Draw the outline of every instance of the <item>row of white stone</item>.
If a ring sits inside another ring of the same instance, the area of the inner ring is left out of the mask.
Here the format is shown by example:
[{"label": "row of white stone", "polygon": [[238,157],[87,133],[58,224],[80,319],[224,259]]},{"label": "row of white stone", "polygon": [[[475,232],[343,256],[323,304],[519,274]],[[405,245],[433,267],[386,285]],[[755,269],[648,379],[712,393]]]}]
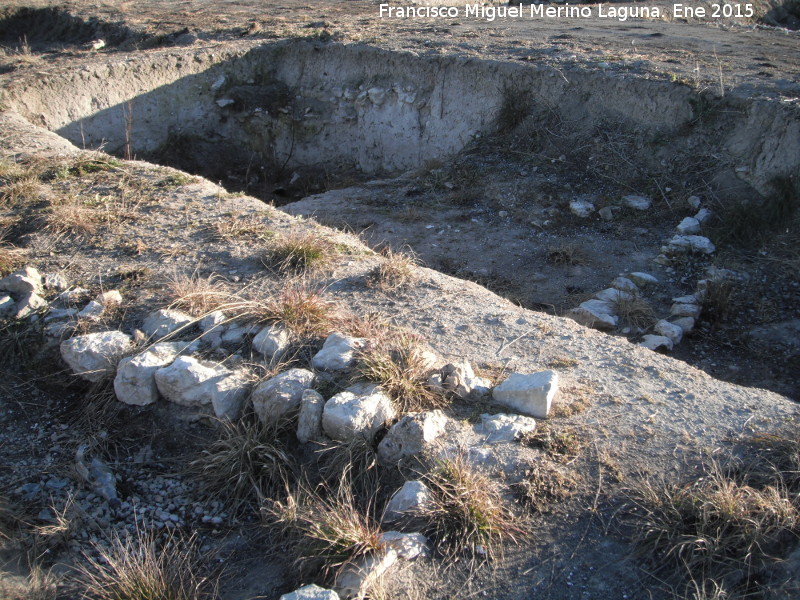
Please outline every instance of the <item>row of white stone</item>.
[{"label": "row of white stone", "polygon": [[[692,331],[701,312],[709,282],[738,275],[731,272],[710,267],[707,271],[707,278],[699,281],[694,294],[673,298],[669,317],[656,322],[651,333],[644,335],[640,345],[652,350],[672,350],[674,346],[680,343],[684,335]],[[637,272],[619,276],[612,282],[611,287],[598,292],[595,296],[569,311],[568,316],[580,323],[600,330],[611,330],[618,326],[617,304],[622,300],[630,300],[640,293],[640,288],[658,282],[656,278],[646,273]],[[690,252],[711,255],[716,249],[708,238],[698,235],[702,225],[711,217],[711,211],[700,207],[701,199],[692,195],[687,201],[690,207],[698,212],[692,217],[685,217],[676,228],[677,233],[661,250],[661,254],[653,261],[659,264],[670,264],[673,256]]]}]

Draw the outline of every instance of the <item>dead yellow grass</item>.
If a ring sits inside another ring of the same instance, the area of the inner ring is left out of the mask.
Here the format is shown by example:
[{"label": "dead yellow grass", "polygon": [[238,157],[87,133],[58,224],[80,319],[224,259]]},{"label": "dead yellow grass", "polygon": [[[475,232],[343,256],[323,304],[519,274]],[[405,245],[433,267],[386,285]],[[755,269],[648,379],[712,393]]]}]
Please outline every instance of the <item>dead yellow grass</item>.
[{"label": "dead yellow grass", "polygon": [[298,275],[318,271],[328,263],[336,252],[335,246],[318,231],[307,231],[298,233],[292,232],[275,240],[262,259],[264,265],[281,273],[291,275]]},{"label": "dead yellow grass", "polygon": [[4,241],[7,235],[7,231],[0,231],[0,276],[4,276],[18,267],[23,263],[25,254],[24,250],[13,246]]},{"label": "dead yellow grass", "polygon": [[433,392],[427,385],[427,379],[433,367],[430,355],[426,351],[421,341],[416,335],[403,331],[387,331],[380,339],[370,342],[357,356],[356,379],[363,379],[379,384],[384,388],[402,413],[444,407],[448,401],[443,394]]},{"label": "dead yellow grass", "polygon": [[386,248],[381,251],[383,259],[381,263],[370,272],[367,279],[368,285],[378,288],[385,291],[391,291],[396,290],[405,286],[412,280],[415,267],[419,264],[416,258],[411,252],[395,252],[390,248]]},{"label": "dead yellow grass", "polygon": [[197,317],[207,314],[230,302],[231,294],[227,292],[221,277],[213,273],[207,276],[202,276],[195,272],[191,275],[184,273],[176,273],[168,280],[167,287],[169,295],[173,299],[172,307],[184,310]]},{"label": "dead yellow grass", "polygon": [[97,208],[89,206],[76,197],[70,196],[58,200],[52,203],[49,209],[44,215],[45,227],[49,232],[60,234],[68,234],[79,236],[92,235],[96,233],[104,220],[101,214],[98,214]]}]

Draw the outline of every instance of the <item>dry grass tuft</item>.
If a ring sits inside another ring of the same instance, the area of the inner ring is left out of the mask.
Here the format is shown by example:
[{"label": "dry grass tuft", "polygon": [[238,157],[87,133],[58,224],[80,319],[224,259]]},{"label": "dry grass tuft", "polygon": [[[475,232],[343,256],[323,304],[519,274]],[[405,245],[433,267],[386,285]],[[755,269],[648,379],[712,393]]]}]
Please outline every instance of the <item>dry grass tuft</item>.
[{"label": "dry grass tuft", "polygon": [[567,242],[552,247],[548,249],[547,257],[549,261],[557,265],[564,266],[589,265],[589,256],[585,249],[579,245],[573,242]]},{"label": "dry grass tuft", "polygon": [[0,278],[13,271],[23,263],[25,254],[24,250],[17,248],[10,244],[5,242],[8,232],[0,229]]},{"label": "dry grass tuft", "polygon": [[326,488],[339,492],[342,487],[350,490],[355,501],[364,506],[368,504],[377,492],[379,485],[379,475],[376,450],[374,444],[359,435],[348,442],[331,442],[323,444],[316,450],[317,466],[320,477]]},{"label": "dry grass tuft", "polygon": [[201,316],[217,310],[221,306],[231,301],[231,295],[226,292],[223,281],[218,275],[214,274],[203,277],[196,272],[190,275],[183,273],[175,273],[169,280],[167,285],[169,295],[173,300],[172,307],[185,310],[194,316]]},{"label": "dry grass tuft", "polygon": [[621,322],[634,330],[645,331],[654,325],[657,319],[654,311],[647,301],[638,296],[634,296],[630,298],[621,298],[615,303],[616,311],[620,318]]},{"label": "dry grass tuft", "polygon": [[736,282],[728,280],[709,280],[706,285],[705,294],[702,304],[702,315],[704,319],[712,323],[719,323],[727,321],[729,317],[735,314],[743,308],[740,293],[740,285]]},{"label": "dry grass tuft", "polygon": [[269,268],[278,270],[281,274],[298,275],[317,271],[327,264],[335,251],[335,247],[319,233],[314,231],[309,231],[300,233],[293,232],[276,241],[273,246],[263,257],[262,262]]},{"label": "dry grass tuft", "polygon": [[19,163],[4,158],[0,160],[0,185],[4,185],[18,180],[26,174],[26,170]]},{"label": "dry grass tuft", "polygon": [[538,461],[525,471],[524,477],[519,483],[515,484],[514,489],[521,503],[535,512],[542,513],[549,512],[554,506],[572,496],[578,484],[575,476],[565,474],[551,463],[543,461]]},{"label": "dry grass tuft", "polygon": [[97,207],[83,202],[79,198],[71,196],[61,198],[56,202],[52,202],[48,210],[44,215],[44,226],[46,230],[58,234],[68,234],[79,236],[95,234],[103,221],[103,215],[99,212]]},{"label": "dry grass tuft", "polygon": [[718,592],[748,595],[762,583],[764,570],[794,550],[800,536],[800,443],[795,430],[778,434],[756,435],[736,442],[734,446],[720,457],[709,458],[699,465],[700,475],[675,483],[659,479],[643,478],[627,491],[629,513],[627,519],[640,552],[657,565],[657,573],[697,591],[697,598],[719,597]]},{"label": "dry grass tuft", "polygon": [[43,344],[43,337],[42,330],[34,324],[26,321],[16,320],[0,320],[0,367],[16,370],[30,366],[33,359],[39,352]]},{"label": "dry grass tuft", "polygon": [[338,327],[340,331],[348,335],[359,338],[374,339],[381,339],[387,335],[392,331],[392,327],[387,316],[378,312],[373,312],[363,315],[358,315],[350,313],[342,315],[339,319]]},{"label": "dry grass tuft", "polygon": [[58,596],[58,578],[53,574],[51,570],[46,570],[38,565],[34,565],[30,570],[28,577],[28,588],[26,591],[25,600],[56,600]]},{"label": "dry grass tuft", "polygon": [[316,496],[314,492],[304,487],[289,493],[286,503],[273,503],[264,513],[281,530],[293,549],[296,561],[302,572],[308,575],[322,574],[324,580],[331,581],[346,567],[361,558],[384,549],[379,523],[370,510],[362,511],[348,486],[340,486],[337,491],[324,497]]},{"label": "dry grass tuft", "polygon": [[276,322],[283,325],[301,339],[310,336],[326,335],[332,329],[338,317],[336,306],[323,298],[323,290],[310,288],[304,281],[292,284],[287,284],[277,297],[273,297],[254,306],[254,316],[260,320]]},{"label": "dry grass tuft", "polygon": [[33,529],[32,552],[37,557],[55,553],[59,550],[63,550],[78,532],[80,522],[79,511],[76,507],[74,497],[69,495],[61,508],[52,504],[50,509],[55,518],[47,524],[35,526]]},{"label": "dry grass tuft", "polygon": [[547,423],[539,423],[535,431],[522,437],[519,442],[532,447],[542,449],[553,459],[566,464],[576,459],[585,445],[584,441],[574,428],[557,428]]},{"label": "dry grass tuft", "polygon": [[200,317],[216,310],[222,311],[231,319],[260,323],[265,322],[281,324],[288,329],[301,341],[305,338],[326,335],[340,322],[340,315],[335,304],[324,298],[324,289],[310,287],[305,281],[299,280],[284,284],[277,295],[261,299],[254,299],[225,290],[222,282],[212,276],[207,278],[179,275],[170,282],[171,294],[175,299],[172,306],[183,308]]},{"label": "dry grass tuft", "polygon": [[196,459],[190,464],[190,470],[201,483],[203,491],[209,498],[222,501],[236,514],[256,505],[264,499],[273,497],[278,491],[284,488],[291,477],[294,469],[293,459],[286,449],[281,437],[281,426],[265,426],[257,421],[243,420],[235,423],[223,421],[220,438],[214,442]]},{"label": "dry grass tuft", "polygon": [[37,177],[30,175],[24,175],[17,178],[13,178],[1,183],[0,192],[0,205],[4,204],[13,207],[19,207],[33,203],[38,201],[42,190],[42,186]]},{"label": "dry grass tuft", "polygon": [[215,585],[207,579],[197,575],[199,561],[195,538],[182,539],[172,534],[161,543],[154,534],[129,535],[124,538],[113,532],[110,547],[96,545],[94,549],[97,556],[87,554],[77,570],[85,588],[84,596],[96,600],[201,600],[215,597]]},{"label": "dry grass tuft", "polygon": [[428,388],[427,379],[433,367],[431,360],[420,340],[417,336],[408,332],[399,331],[391,335],[387,334],[377,340],[370,343],[362,350],[358,352],[355,373],[355,379],[363,379],[381,385],[393,400],[401,413],[441,408],[447,404],[446,398],[442,395],[434,392]]},{"label": "dry grass tuft", "polygon": [[643,480],[627,491],[636,531],[634,540],[640,550],[663,569],[670,568],[695,580],[734,578],[748,580],[769,561],[786,542],[797,537],[798,513],[783,490],[769,486],[761,490],[736,482],[716,463],[706,476],[688,483],[676,484],[655,480]]},{"label": "dry grass tuft", "polygon": [[740,445],[742,454],[746,457],[741,475],[749,485],[759,488],[771,486],[787,490],[790,494],[794,494],[794,501],[796,506],[800,511],[800,462],[800,439],[795,432],[788,431],[776,434],[762,434],[754,435],[741,441]]},{"label": "dry grass tuft", "polygon": [[51,570],[46,570],[36,563],[31,568],[24,584],[19,584],[9,583],[0,578],[0,596],[5,600],[56,600],[58,596],[58,580]]},{"label": "dry grass tuft", "polygon": [[422,512],[421,517],[427,523],[423,533],[433,539],[437,551],[450,560],[464,554],[474,558],[494,559],[504,542],[517,543],[524,530],[515,523],[513,514],[506,508],[496,487],[491,480],[473,469],[463,456],[440,461],[423,479],[433,495],[431,505]]},{"label": "dry grass tuft", "polygon": [[275,232],[269,228],[267,224],[256,217],[250,216],[241,217],[236,215],[227,215],[218,219],[210,229],[211,237],[217,240],[224,241],[235,240],[245,238],[257,241],[266,241],[271,239],[275,236]]},{"label": "dry grass tuft", "polygon": [[396,252],[389,248],[385,248],[381,252],[383,258],[382,262],[369,273],[367,280],[368,285],[379,288],[384,291],[393,291],[404,287],[412,280],[415,268],[419,263],[413,253],[407,252]]}]

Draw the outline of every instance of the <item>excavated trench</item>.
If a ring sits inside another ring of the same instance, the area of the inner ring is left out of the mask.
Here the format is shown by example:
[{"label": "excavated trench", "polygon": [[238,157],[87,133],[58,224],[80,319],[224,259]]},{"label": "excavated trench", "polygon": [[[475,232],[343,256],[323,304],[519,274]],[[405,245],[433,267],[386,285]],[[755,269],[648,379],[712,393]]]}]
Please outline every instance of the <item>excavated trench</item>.
[{"label": "excavated trench", "polygon": [[[671,297],[691,292],[702,273],[652,262],[683,217],[693,214],[686,199],[694,195],[716,214],[733,205],[767,206],[800,169],[800,116],[791,107],[764,100],[702,94],[687,86],[649,80],[622,72],[563,71],[546,66],[450,57],[422,57],[364,46],[289,40],[255,47],[238,45],[197,50],[161,50],[97,60],[47,78],[21,80],[6,90],[6,103],[32,123],[57,133],[78,146],[175,166],[282,206],[324,190],[333,190],[286,207],[291,213],[316,215],[321,221],[362,231],[374,244],[410,245],[428,265],[480,282],[527,306],[563,312],[607,286],[620,272],[652,271],[664,284],[651,300],[656,312],[668,310]],[[683,357],[727,379],[741,375],[713,371],[718,359],[676,350]],[[575,199],[609,210],[580,219],[569,211]],[[621,199],[630,193],[651,198],[652,208],[639,212]],[[635,339],[639,331],[619,327]],[[793,382],[778,389],[794,392]],[[786,311],[798,310],[790,298]],[[788,202],[797,203],[796,188]]]}]

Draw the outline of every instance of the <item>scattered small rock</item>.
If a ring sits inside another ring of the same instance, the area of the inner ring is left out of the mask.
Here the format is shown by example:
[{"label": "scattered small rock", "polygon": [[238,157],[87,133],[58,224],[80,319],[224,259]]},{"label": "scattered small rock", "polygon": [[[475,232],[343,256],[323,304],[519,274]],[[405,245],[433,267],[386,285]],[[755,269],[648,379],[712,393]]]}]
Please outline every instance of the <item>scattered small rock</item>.
[{"label": "scattered small rock", "polygon": [[284,594],[280,596],[279,600],[340,600],[340,596],[335,591],[319,587],[318,585],[312,584],[298,589],[288,594]]},{"label": "scattered small rock", "polygon": [[606,221],[612,221],[614,218],[614,212],[612,206],[608,206],[601,208],[598,212],[599,216]]},{"label": "scattered small rock", "polygon": [[145,320],[142,329],[148,338],[156,340],[160,339],[186,326],[193,321],[192,315],[173,309],[161,309],[148,315]]},{"label": "scattered small rock", "polygon": [[407,560],[412,560],[420,556],[424,556],[428,555],[428,540],[422,533],[405,533],[397,531],[390,531],[382,534],[380,540],[385,544],[387,548],[394,551],[398,557]]},{"label": "scattered small rock", "polygon": [[368,591],[381,576],[397,561],[398,555],[394,550],[388,549],[385,551],[367,555],[347,564],[340,572],[336,579],[335,588],[340,597],[348,599],[360,599],[365,597]]},{"label": "scattered small rock", "polygon": [[617,288],[607,288],[595,294],[594,297],[598,300],[604,301],[604,302],[616,304],[621,300],[629,300],[633,298],[632,294]]},{"label": "scattered small rock", "polygon": [[32,267],[26,267],[0,279],[0,290],[1,290],[20,297],[27,296],[31,294],[43,295],[43,285],[42,278],[38,270]]},{"label": "scattered small rock", "polygon": [[695,318],[688,316],[683,317],[673,318],[670,322],[677,326],[681,328],[683,335],[685,335],[693,330],[695,325]]},{"label": "scattered small rock", "polygon": [[700,222],[696,219],[692,217],[685,217],[681,222],[676,228],[679,234],[684,235],[691,235],[696,234],[700,232]]},{"label": "scattered small rock", "polygon": [[631,294],[635,294],[639,292],[639,288],[636,283],[629,278],[620,276],[615,278],[612,282],[612,287],[622,291],[627,292]]},{"label": "scattered small rock", "polygon": [[710,218],[712,214],[710,210],[703,208],[698,211],[693,218],[701,225],[702,225]]},{"label": "scattered small rock", "polygon": [[379,459],[382,463],[390,465],[396,464],[405,458],[419,454],[439,436],[444,432],[448,419],[441,410],[435,410],[405,415],[392,427],[378,445],[377,451]]},{"label": "scattered small rock", "polygon": [[379,386],[372,384],[357,384],[334,396],[326,402],[323,412],[322,425],[324,432],[331,438],[342,441],[347,441],[357,436],[361,436],[368,440],[372,440],[377,432],[384,424],[394,418],[395,412],[391,400]]},{"label": "scattered small rock", "polygon": [[255,337],[252,342],[252,348],[270,361],[275,361],[279,360],[290,345],[290,334],[285,328],[278,325],[269,325],[261,330]]},{"label": "scattered small rock", "polygon": [[78,318],[94,321],[100,320],[105,310],[103,305],[93,299],[77,314]]},{"label": "scattered small rock", "polygon": [[263,424],[275,423],[282,419],[293,415],[299,408],[305,391],[312,386],[315,378],[314,373],[305,369],[293,368],[263,382],[258,385],[253,391],[251,399],[255,413]]},{"label": "scattered small rock", "polygon": [[618,317],[614,314],[615,308],[613,304],[599,299],[591,299],[582,303],[577,307],[570,310],[566,315],[582,325],[602,330],[614,329],[619,321]]},{"label": "scattered small rock", "polygon": [[651,275],[647,273],[641,272],[633,272],[635,273],[630,273],[626,276],[634,282],[637,286],[642,287],[658,283],[658,279]]},{"label": "scattered small rock", "polygon": [[652,203],[650,199],[646,197],[638,195],[627,195],[622,198],[624,205],[630,208],[643,211],[649,209]]},{"label": "scattered small rock", "polygon": [[665,248],[662,248],[662,252],[671,253],[681,253],[694,252],[704,254],[710,254],[714,253],[716,249],[713,243],[707,237],[696,235],[676,235],[670,240]]},{"label": "scattered small rock", "polygon": [[59,273],[46,273],[44,279],[44,287],[48,289],[52,289],[61,292],[65,291],[68,287],[68,283],[64,276]]},{"label": "scattered small rock", "polygon": [[696,319],[700,316],[702,309],[700,305],[693,303],[687,303],[677,302],[671,305],[670,315],[674,317],[689,317]]},{"label": "scattered small rock", "polygon": [[487,435],[483,443],[492,444],[514,442],[522,435],[534,432],[536,428],[536,421],[532,418],[520,415],[496,414],[497,415],[481,414],[481,423],[475,426],[476,433]]},{"label": "scattered small rock", "polygon": [[156,344],[138,355],[126,358],[120,361],[114,381],[115,394],[120,401],[129,405],[144,406],[156,402],[158,398],[158,390],[155,380],[155,374],[158,369],[172,363],[181,351],[186,347],[186,343],[174,342]]},{"label": "scattered small rock", "polygon": [[405,518],[412,517],[419,513],[429,506],[433,499],[432,493],[428,487],[420,480],[413,480],[405,482],[401,488],[392,496],[387,505],[384,516],[384,521],[389,522],[394,522]]},{"label": "scattered small rock", "polygon": [[665,336],[648,334],[644,336],[643,340],[639,345],[654,351],[661,350],[671,351],[673,348],[673,343],[671,339]]},{"label": "scattered small rock", "polygon": [[17,302],[15,318],[20,319],[24,319],[49,306],[45,300],[35,293],[30,293],[25,295]]},{"label": "scattered small rock", "polygon": [[587,200],[575,199],[570,202],[569,207],[571,213],[581,218],[588,218],[595,210],[595,205]]},{"label": "scattered small rock", "polygon": [[355,352],[365,346],[366,340],[358,338],[354,338],[338,333],[331,333],[324,342],[323,347],[312,359],[312,366],[316,369],[327,371],[345,370],[351,367],[355,359]]},{"label": "scattered small rock", "polygon": [[245,380],[237,374],[222,366],[186,356],[180,356],[171,365],[158,369],[154,376],[159,393],[166,399],[179,405],[199,407],[211,405],[217,418],[237,419],[240,415],[247,395],[247,385]]},{"label": "scattered small rock", "polygon": [[102,305],[107,309],[117,306],[121,304],[123,300],[121,293],[117,290],[112,290],[101,293],[95,300]]},{"label": "scattered small rock", "polygon": [[298,441],[302,444],[319,439],[322,431],[322,416],[325,404],[323,396],[313,389],[305,389],[302,395],[298,417],[297,434]]},{"label": "scattered small rock", "polygon": [[219,309],[208,314],[200,320],[198,324],[202,332],[206,333],[222,325],[226,322],[226,316],[224,312]]},{"label": "scattered small rock", "polygon": [[428,382],[429,388],[438,393],[450,392],[463,399],[475,396],[487,395],[491,387],[491,382],[487,379],[476,376],[469,362],[463,361],[456,363],[450,363],[442,367],[442,369],[430,375]]},{"label": "scattered small rock", "polygon": [[678,325],[663,319],[657,322],[654,327],[655,334],[669,338],[673,344],[678,344],[681,342],[683,335],[683,329]]},{"label": "scattered small rock", "polygon": [[71,290],[65,291],[59,294],[57,298],[59,302],[65,305],[74,305],[80,302],[89,296],[90,292],[88,289],[78,287]]}]

